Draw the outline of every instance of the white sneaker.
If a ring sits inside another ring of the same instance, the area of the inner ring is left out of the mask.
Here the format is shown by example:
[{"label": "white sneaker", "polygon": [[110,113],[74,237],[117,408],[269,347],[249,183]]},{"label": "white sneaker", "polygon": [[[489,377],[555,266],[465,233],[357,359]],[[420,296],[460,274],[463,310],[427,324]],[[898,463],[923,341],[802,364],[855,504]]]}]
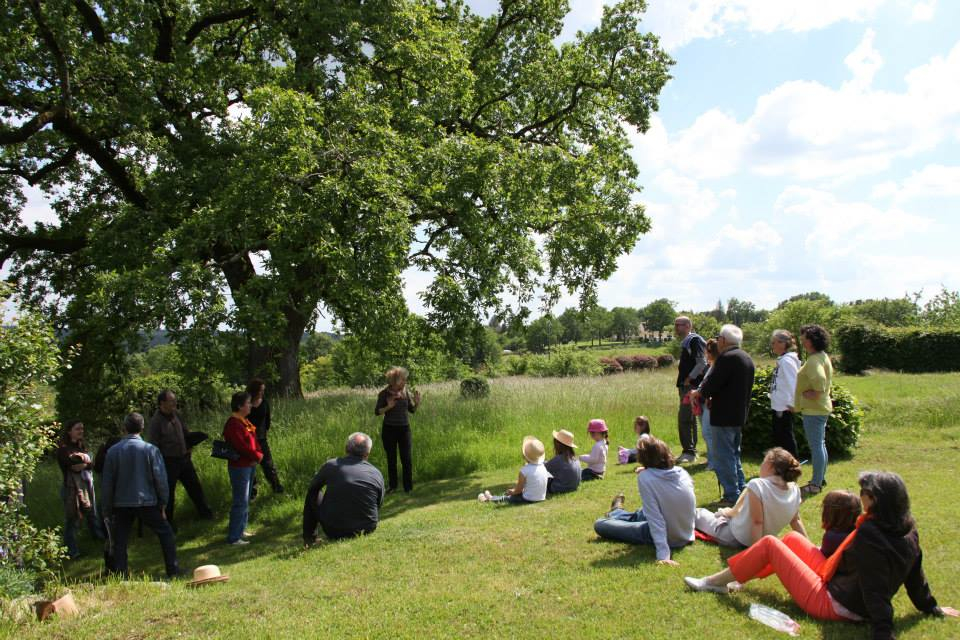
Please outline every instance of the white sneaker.
[{"label": "white sneaker", "polygon": [[723,594],[727,594],[728,590],[727,586],[715,585],[707,582],[706,578],[685,577],[684,581],[687,586],[693,590],[699,592],[710,592]]},{"label": "white sneaker", "polygon": [[683,464],[688,463],[695,462],[697,458],[696,455],[688,453],[684,453],[675,461],[679,464]]},{"label": "white sneaker", "polygon": [[247,545],[251,543],[249,541],[242,538],[239,539],[233,542],[228,543],[228,544],[233,545]]},{"label": "white sneaker", "polygon": [[486,495],[482,491],[477,497],[478,501],[482,503],[487,501]]}]

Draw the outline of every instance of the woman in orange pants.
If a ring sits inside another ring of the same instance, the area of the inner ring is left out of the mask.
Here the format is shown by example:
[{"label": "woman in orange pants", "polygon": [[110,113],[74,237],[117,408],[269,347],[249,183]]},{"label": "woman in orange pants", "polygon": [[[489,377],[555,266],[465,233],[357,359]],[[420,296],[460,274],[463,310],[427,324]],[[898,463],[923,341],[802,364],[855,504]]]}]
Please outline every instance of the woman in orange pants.
[{"label": "woman in orange pants", "polygon": [[740,588],[739,584],[775,573],[797,604],[809,615],[823,620],[870,620],[874,640],[885,640],[894,638],[892,598],[902,584],[917,609],[930,615],[955,617],[960,615],[955,609],[938,606],[924,575],[916,525],[910,513],[908,495],[902,479],[897,474],[882,472],[865,472],[860,475],[861,499],[865,513],[858,519],[856,529],[847,537],[834,554],[827,558],[808,540],[797,533],[791,532],[782,541],[772,536],[765,536],[751,547],[729,559],[729,568],[705,578],[685,578],[686,585],[695,590],[725,593]]}]

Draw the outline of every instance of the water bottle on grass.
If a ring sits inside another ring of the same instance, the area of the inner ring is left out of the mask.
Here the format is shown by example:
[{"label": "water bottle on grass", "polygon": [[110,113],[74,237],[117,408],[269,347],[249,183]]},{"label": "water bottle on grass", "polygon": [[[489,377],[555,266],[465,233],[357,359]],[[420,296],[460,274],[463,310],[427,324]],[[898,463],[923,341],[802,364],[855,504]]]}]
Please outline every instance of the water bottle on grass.
[{"label": "water bottle on grass", "polygon": [[787,633],[792,636],[797,636],[801,627],[798,623],[785,614],[773,608],[755,603],[751,603],[749,613],[750,617],[773,629]]}]

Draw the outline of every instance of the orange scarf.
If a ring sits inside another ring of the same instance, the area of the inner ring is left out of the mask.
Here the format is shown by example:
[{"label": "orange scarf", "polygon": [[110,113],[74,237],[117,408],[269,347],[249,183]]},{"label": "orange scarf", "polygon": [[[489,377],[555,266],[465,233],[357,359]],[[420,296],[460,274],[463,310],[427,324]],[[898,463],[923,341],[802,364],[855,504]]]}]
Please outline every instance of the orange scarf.
[{"label": "orange scarf", "polygon": [[864,513],[858,517],[854,530],[848,535],[835,551],[817,571],[824,583],[828,582],[834,575],[840,563],[843,553],[853,542],[859,528],[866,520],[870,519],[870,514]]}]

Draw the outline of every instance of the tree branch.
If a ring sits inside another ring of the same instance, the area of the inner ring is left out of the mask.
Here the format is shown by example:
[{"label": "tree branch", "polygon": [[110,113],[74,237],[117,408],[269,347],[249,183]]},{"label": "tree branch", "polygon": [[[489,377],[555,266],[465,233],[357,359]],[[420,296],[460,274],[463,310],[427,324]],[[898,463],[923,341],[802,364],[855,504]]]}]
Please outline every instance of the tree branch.
[{"label": "tree branch", "polygon": [[154,0],[160,16],[152,22],[157,31],[157,43],[153,55],[154,60],[164,63],[172,62],[173,33],[175,21],[175,17],[167,13],[164,0]]},{"label": "tree branch", "polygon": [[35,172],[31,173],[26,172],[18,166],[14,165],[8,165],[0,166],[0,174],[15,175],[20,177],[27,181],[31,186],[35,186],[49,175],[69,165],[75,160],[78,148],[74,146],[69,148],[63,156],[56,160],[49,162]]},{"label": "tree branch", "polygon": [[61,104],[64,109],[69,109],[72,95],[69,72],[66,58],[53,33],[46,23],[41,12],[40,0],[30,0],[28,4],[42,38],[54,58],[61,87]]},{"label": "tree branch", "polygon": [[54,109],[41,112],[17,129],[11,129],[6,127],[0,126],[0,145],[9,145],[23,143],[49,123],[53,122],[57,117],[61,116],[63,112],[61,108]]},{"label": "tree branch", "polygon": [[257,11],[255,7],[250,6],[245,8],[208,15],[196,21],[188,30],[184,38],[184,43],[189,46],[204,31],[210,27],[218,24],[222,24],[236,20],[256,15]]},{"label": "tree branch", "polygon": [[53,232],[37,232],[21,235],[0,231],[0,268],[14,254],[25,250],[32,251],[42,251],[66,255],[74,253],[86,247],[87,243],[87,238],[58,235]]},{"label": "tree branch", "polygon": [[81,126],[70,117],[62,117],[55,120],[54,127],[76,143],[80,150],[92,158],[107,175],[130,203],[142,210],[150,209],[147,198],[137,187],[132,177],[114,155],[105,148]]},{"label": "tree branch", "polygon": [[83,0],[73,0],[73,4],[84,20],[95,42],[102,45],[107,43],[107,37],[102,23],[96,12],[88,3]]}]

